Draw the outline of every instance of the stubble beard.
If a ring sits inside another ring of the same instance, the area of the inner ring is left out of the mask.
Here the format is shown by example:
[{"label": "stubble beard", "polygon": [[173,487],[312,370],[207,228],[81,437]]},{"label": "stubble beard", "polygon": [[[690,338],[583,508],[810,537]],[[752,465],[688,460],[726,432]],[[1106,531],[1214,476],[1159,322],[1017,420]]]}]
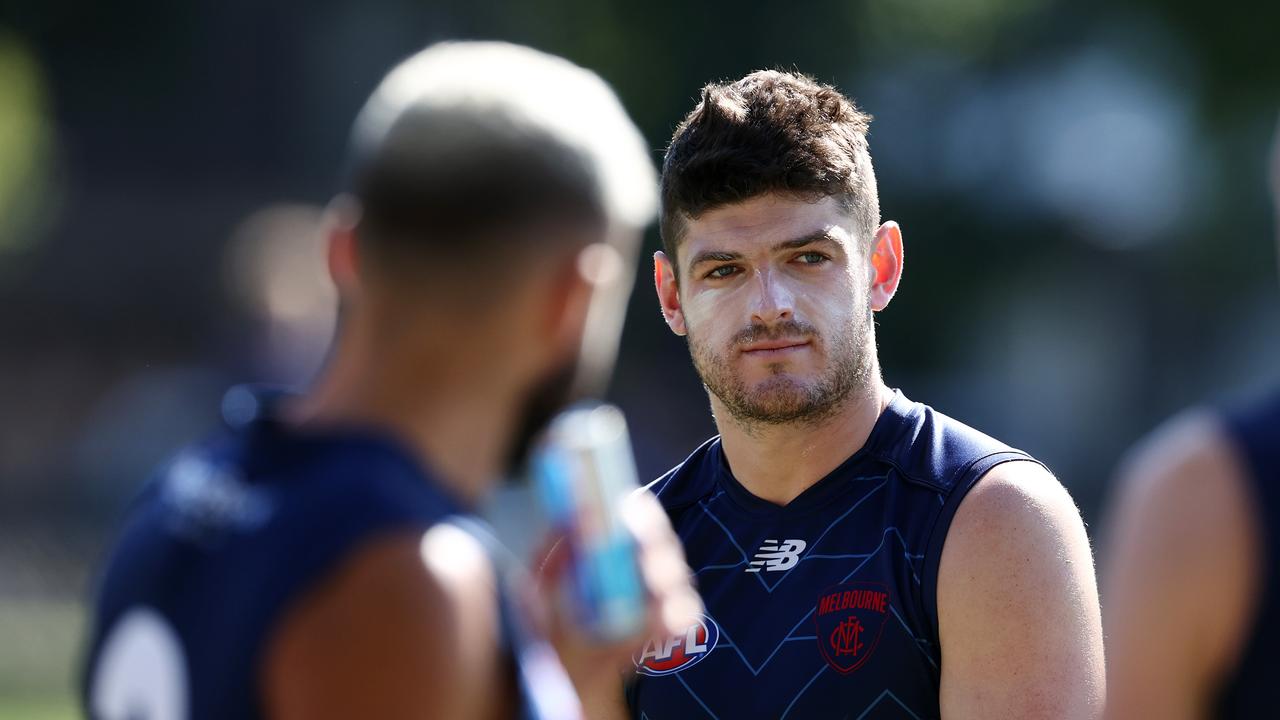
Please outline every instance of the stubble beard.
[{"label": "stubble beard", "polygon": [[[692,330],[689,335],[689,346],[694,365],[708,392],[718,399],[735,421],[748,430],[765,426],[796,425],[816,425],[838,413],[851,393],[867,384],[874,366],[874,343],[870,335],[871,315],[869,308],[846,332],[830,337],[822,337],[813,326],[801,322],[787,321],[772,326],[754,325],[739,332],[730,342],[723,354],[698,341]],[[740,346],[762,339],[805,338],[816,344],[828,358],[829,366],[825,373],[813,380],[803,380],[788,374],[782,362],[769,366],[772,376],[750,388],[734,370],[728,359],[737,353]]]}]

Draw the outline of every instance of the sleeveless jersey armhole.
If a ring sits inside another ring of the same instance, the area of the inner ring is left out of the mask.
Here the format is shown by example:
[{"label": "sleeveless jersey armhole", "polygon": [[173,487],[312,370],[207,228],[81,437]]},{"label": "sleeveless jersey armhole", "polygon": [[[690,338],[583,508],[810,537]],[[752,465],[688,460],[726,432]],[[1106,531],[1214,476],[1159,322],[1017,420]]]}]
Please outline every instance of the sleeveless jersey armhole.
[{"label": "sleeveless jersey armhole", "polygon": [[1006,450],[988,454],[973,461],[959,472],[949,494],[943,497],[943,503],[929,536],[924,563],[924,572],[921,585],[925,608],[935,646],[941,649],[938,615],[937,586],[942,551],[954,517],[964,499],[977,482],[996,466],[1009,462],[1020,461],[1032,462],[1044,466],[1038,460],[1023,452],[1015,450]]}]

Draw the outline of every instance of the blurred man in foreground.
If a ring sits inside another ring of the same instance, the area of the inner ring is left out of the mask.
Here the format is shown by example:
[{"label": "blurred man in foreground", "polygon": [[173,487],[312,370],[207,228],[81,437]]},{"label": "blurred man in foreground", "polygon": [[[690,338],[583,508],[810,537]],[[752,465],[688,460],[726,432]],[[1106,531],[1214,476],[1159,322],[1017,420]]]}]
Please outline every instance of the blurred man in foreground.
[{"label": "blurred man in foreground", "polygon": [[[101,581],[89,645],[84,701],[89,716],[105,720],[167,720],[171,718],[459,718],[576,717],[581,709],[560,663],[532,627],[490,536],[471,514],[496,481],[517,463],[531,434],[571,396],[598,391],[612,366],[638,240],[654,209],[654,179],[643,141],[609,88],[596,76],[561,59],[497,42],[433,46],[392,70],[356,120],[351,147],[349,195],[333,203],[328,234],[329,264],[341,298],[341,320],[327,366],[306,395],[288,398],[234,389],[223,406],[228,431],[178,454],[138,498]],[[698,607],[675,541],[656,502],[633,504],[627,516],[640,540],[654,612],[650,630],[666,631]],[[608,665],[620,651],[569,647]]]},{"label": "blurred man in foreground", "polygon": [[1098,599],[1090,549],[1079,514],[1064,488],[1039,462],[886,387],[877,362],[873,314],[889,305],[902,275],[904,241],[896,223],[882,223],[866,137],[869,118],[836,90],[795,74],[763,71],[732,83],[711,85],[676,131],[663,167],[661,228],[665,251],[655,257],[656,288],[666,322],[687,339],[694,364],[705,384],[720,434],[651,486],[670,515],[698,579],[708,613],[675,641],[653,640],[636,656],[639,674],[628,695],[635,713],[647,717],[939,718],[950,720],[1095,718],[1101,711],[1104,676]]},{"label": "blurred man in foreground", "polygon": [[[1120,473],[1116,506],[1108,523],[1109,546],[1104,567],[1109,688],[1108,717],[1117,720],[1140,717],[1177,720],[1275,717],[1280,704],[1280,425],[1280,392],[1274,391],[1268,397],[1245,407],[1191,410],[1168,422],[1139,447]],[[1271,177],[1276,210],[1280,219],[1280,133],[1273,148]]]}]

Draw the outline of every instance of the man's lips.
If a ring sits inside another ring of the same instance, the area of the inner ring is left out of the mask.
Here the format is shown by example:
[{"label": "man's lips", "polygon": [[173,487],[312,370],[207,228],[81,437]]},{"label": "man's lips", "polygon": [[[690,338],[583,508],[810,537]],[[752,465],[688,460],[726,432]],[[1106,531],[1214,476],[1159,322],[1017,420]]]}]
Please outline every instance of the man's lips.
[{"label": "man's lips", "polygon": [[752,343],[743,347],[740,351],[745,355],[756,357],[764,357],[784,354],[797,351],[810,345],[808,340],[788,340],[784,339]]}]

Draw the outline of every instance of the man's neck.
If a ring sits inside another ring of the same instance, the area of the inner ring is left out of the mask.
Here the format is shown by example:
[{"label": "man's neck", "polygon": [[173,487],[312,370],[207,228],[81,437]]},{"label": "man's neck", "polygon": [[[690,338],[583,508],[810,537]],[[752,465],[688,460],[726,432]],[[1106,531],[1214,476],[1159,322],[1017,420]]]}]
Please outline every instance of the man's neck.
[{"label": "man's neck", "polygon": [[346,348],[339,348],[311,390],[286,410],[286,420],[300,427],[328,425],[369,427],[385,433],[408,449],[424,468],[429,468],[435,480],[472,508],[479,504],[500,478],[516,413],[516,400],[490,382],[468,382],[455,362],[435,367],[422,364],[410,367],[369,358],[353,343]]},{"label": "man's neck", "polygon": [[864,445],[880,415],[892,399],[892,393],[876,374],[869,387],[851,392],[835,413],[815,423],[776,424],[744,423],[731,416],[717,398],[711,397],[724,453],[735,478],[753,495],[778,505],[786,505],[832,471]]}]

